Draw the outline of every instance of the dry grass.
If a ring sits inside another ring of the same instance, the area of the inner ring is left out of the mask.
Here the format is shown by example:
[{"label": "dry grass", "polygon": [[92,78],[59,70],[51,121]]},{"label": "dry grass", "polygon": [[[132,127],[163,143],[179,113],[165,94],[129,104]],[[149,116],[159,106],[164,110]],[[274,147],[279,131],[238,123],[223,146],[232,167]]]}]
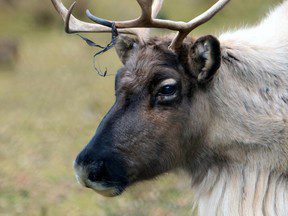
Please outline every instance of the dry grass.
[{"label": "dry grass", "polygon": [[[97,76],[92,67],[92,55],[94,50],[87,47],[77,36],[68,36],[61,32],[59,24],[48,27],[37,27],[32,18],[33,8],[28,6],[39,5],[40,1],[27,1],[27,4],[21,4],[15,10],[9,6],[0,10],[0,21],[1,29],[0,36],[9,36],[16,37],[20,43],[20,56],[14,69],[0,68],[0,160],[1,164],[0,177],[0,215],[162,215],[183,215],[192,214],[191,207],[192,194],[189,188],[189,178],[180,173],[165,175],[154,181],[146,182],[132,188],[120,197],[110,199],[104,198],[87,189],[82,188],[76,184],[72,168],[72,162],[77,154],[93,134],[97,125],[114,100],[113,92],[114,78],[113,74],[121,65],[113,50],[99,58],[103,68],[107,65],[110,76],[104,78]],[[230,9],[226,10],[222,17],[220,16],[196,33],[200,34],[218,32],[217,26],[238,25],[242,22],[258,20],[259,13],[267,10],[268,6],[273,4],[271,0],[261,0],[251,1],[245,0],[244,3],[234,2]],[[186,4],[193,5],[193,0],[183,0],[182,6],[175,1],[167,0],[162,16],[188,20],[190,16]],[[129,13],[123,13],[125,6],[133,0],[123,0],[123,5],[113,14],[112,10],[105,11],[106,7],[112,9],[109,2],[119,5],[119,1],[113,0],[109,1],[99,0],[99,14],[106,17],[111,13],[116,17],[121,15],[131,17],[136,14],[137,10],[129,9]],[[194,12],[205,8],[206,4],[199,0],[194,0]],[[96,38],[102,43],[110,38],[103,35]],[[50,10],[52,10],[49,0],[41,3]],[[173,11],[181,11],[181,14]]]}]

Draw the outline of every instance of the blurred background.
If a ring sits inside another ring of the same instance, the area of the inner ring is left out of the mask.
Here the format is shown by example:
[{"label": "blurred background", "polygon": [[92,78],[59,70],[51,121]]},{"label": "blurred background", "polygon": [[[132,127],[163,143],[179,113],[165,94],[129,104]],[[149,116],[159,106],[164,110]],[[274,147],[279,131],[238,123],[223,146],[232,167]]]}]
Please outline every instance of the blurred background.
[{"label": "blurred background", "polygon": [[[134,186],[121,196],[114,198],[105,198],[88,189],[80,187],[76,182],[72,167],[72,163],[77,154],[92,136],[99,122],[114,101],[113,93],[115,73],[121,65],[113,49],[98,58],[102,70],[108,68],[108,77],[100,77],[93,68],[92,56],[97,49],[89,47],[77,35],[68,35],[64,33],[62,21],[48,0],[0,0],[0,165],[0,215],[160,215],[191,215],[193,193],[190,189],[189,178],[181,172],[166,174],[157,179]],[[281,0],[232,0],[230,4],[218,15],[211,21],[193,32],[194,36],[206,34],[213,34],[218,35],[225,30],[253,24],[260,20],[272,7],[278,4]],[[86,8],[90,8],[98,16],[110,19],[124,19],[136,17],[140,12],[135,0],[78,0],[75,16],[88,21],[84,14]],[[200,13],[213,4],[215,0],[166,0],[159,17],[187,21]],[[110,34],[85,35],[101,45],[107,44],[111,38]],[[73,2],[69,0],[62,1],[67,7]],[[154,32],[160,35],[168,32]]]}]

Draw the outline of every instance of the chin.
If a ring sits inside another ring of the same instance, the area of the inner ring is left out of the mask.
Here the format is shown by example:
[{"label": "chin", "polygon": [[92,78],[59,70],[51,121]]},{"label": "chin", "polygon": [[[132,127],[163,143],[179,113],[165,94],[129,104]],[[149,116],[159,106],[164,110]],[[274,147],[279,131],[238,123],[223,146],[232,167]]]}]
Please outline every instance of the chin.
[{"label": "chin", "polygon": [[86,187],[90,188],[96,192],[97,193],[105,197],[115,197],[120,195],[124,192],[125,188],[124,186],[103,186],[103,183],[98,183],[94,182],[90,185],[86,185]]}]

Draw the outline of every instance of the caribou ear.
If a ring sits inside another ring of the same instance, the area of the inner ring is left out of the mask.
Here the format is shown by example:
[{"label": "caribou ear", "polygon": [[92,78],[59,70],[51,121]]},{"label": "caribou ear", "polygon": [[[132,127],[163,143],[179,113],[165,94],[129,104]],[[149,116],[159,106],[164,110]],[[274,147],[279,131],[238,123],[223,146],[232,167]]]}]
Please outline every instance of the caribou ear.
[{"label": "caribou ear", "polygon": [[137,49],[139,43],[138,39],[126,36],[120,35],[115,45],[116,51],[119,57],[123,64],[125,64],[130,57],[134,50]]},{"label": "caribou ear", "polygon": [[216,37],[209,35],[201,37],[195,41],[191,48],[189,56],[190,64],[192,68],[193,74],[194,72],[196,76],[199,83],[205,83],[211,80],[219,68],[221,64],[221,56],[220,43]]}]

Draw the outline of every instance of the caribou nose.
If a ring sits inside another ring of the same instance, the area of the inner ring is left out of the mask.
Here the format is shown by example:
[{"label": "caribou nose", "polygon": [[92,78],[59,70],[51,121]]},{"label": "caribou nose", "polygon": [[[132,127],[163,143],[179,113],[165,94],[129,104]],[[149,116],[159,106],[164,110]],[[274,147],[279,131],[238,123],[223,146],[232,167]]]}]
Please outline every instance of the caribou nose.
[{"label": "caribou nose", "polygon": [[105,181],[105,177],[107,172],[103,161],[101,161],[88,167],[87,171],[88,173],[88,179],[93,182],[98,182]]},{"label": "caribou nose", "polygon": [[105,176],[107,176],[106,166],[105,165],[104,160],[101,159],[104,157],[99,157],[95,152],[84,149],[77,157],[74,163],[74,168],[76,175],[77,178],[80,183],[86,186],[87,186],[87,182],[100,182],[105,180]]},{"label": "caribou nose", "polygon": [[84,166],[83,164],[79,164],[76,159],[76,161],[74,161],[74,168],[76,176],[78,182],[84,186],[89,187],[89,182],[104,182],[107,177],[107,171],[105,165],[103,161],[93,162],[92,164]]},{"label": "caribou nose", "polygon": [[124,166],[123,162],[118,155],[114,154],[108,154],[103,151],[98,153],[84,149],[77,157],[74,163],[74,168],[76,176],[77,181],[82,185],[93,190],[101,195],[109,197],[118,195],[122,193],[128,184],[128,180]]},{"label": "caribou nose", "polygon": [[74,167],[76,175],[77,181],[82,185],[88,188],[92,189],[96,192],[104,196],[109,197],[118,195],[123,192],[123,187],[118,188],[116,185],[112,185],[108,186],[106,181],[108,178],[108,172],[104,162],[102,161],[95,163],[92,165],[87,166],[83,167],[83,165],[79,165],[75,160],[74,165]]},{"label": "caribou nose", "polygon": [[84,167],[86,167],[94,163],[95,163],[95,161],[99,159],[98,153],[97,155],[94,151],[93,151],[87,148],[84,148],[77,156],[75,161],[76,165]]}]

